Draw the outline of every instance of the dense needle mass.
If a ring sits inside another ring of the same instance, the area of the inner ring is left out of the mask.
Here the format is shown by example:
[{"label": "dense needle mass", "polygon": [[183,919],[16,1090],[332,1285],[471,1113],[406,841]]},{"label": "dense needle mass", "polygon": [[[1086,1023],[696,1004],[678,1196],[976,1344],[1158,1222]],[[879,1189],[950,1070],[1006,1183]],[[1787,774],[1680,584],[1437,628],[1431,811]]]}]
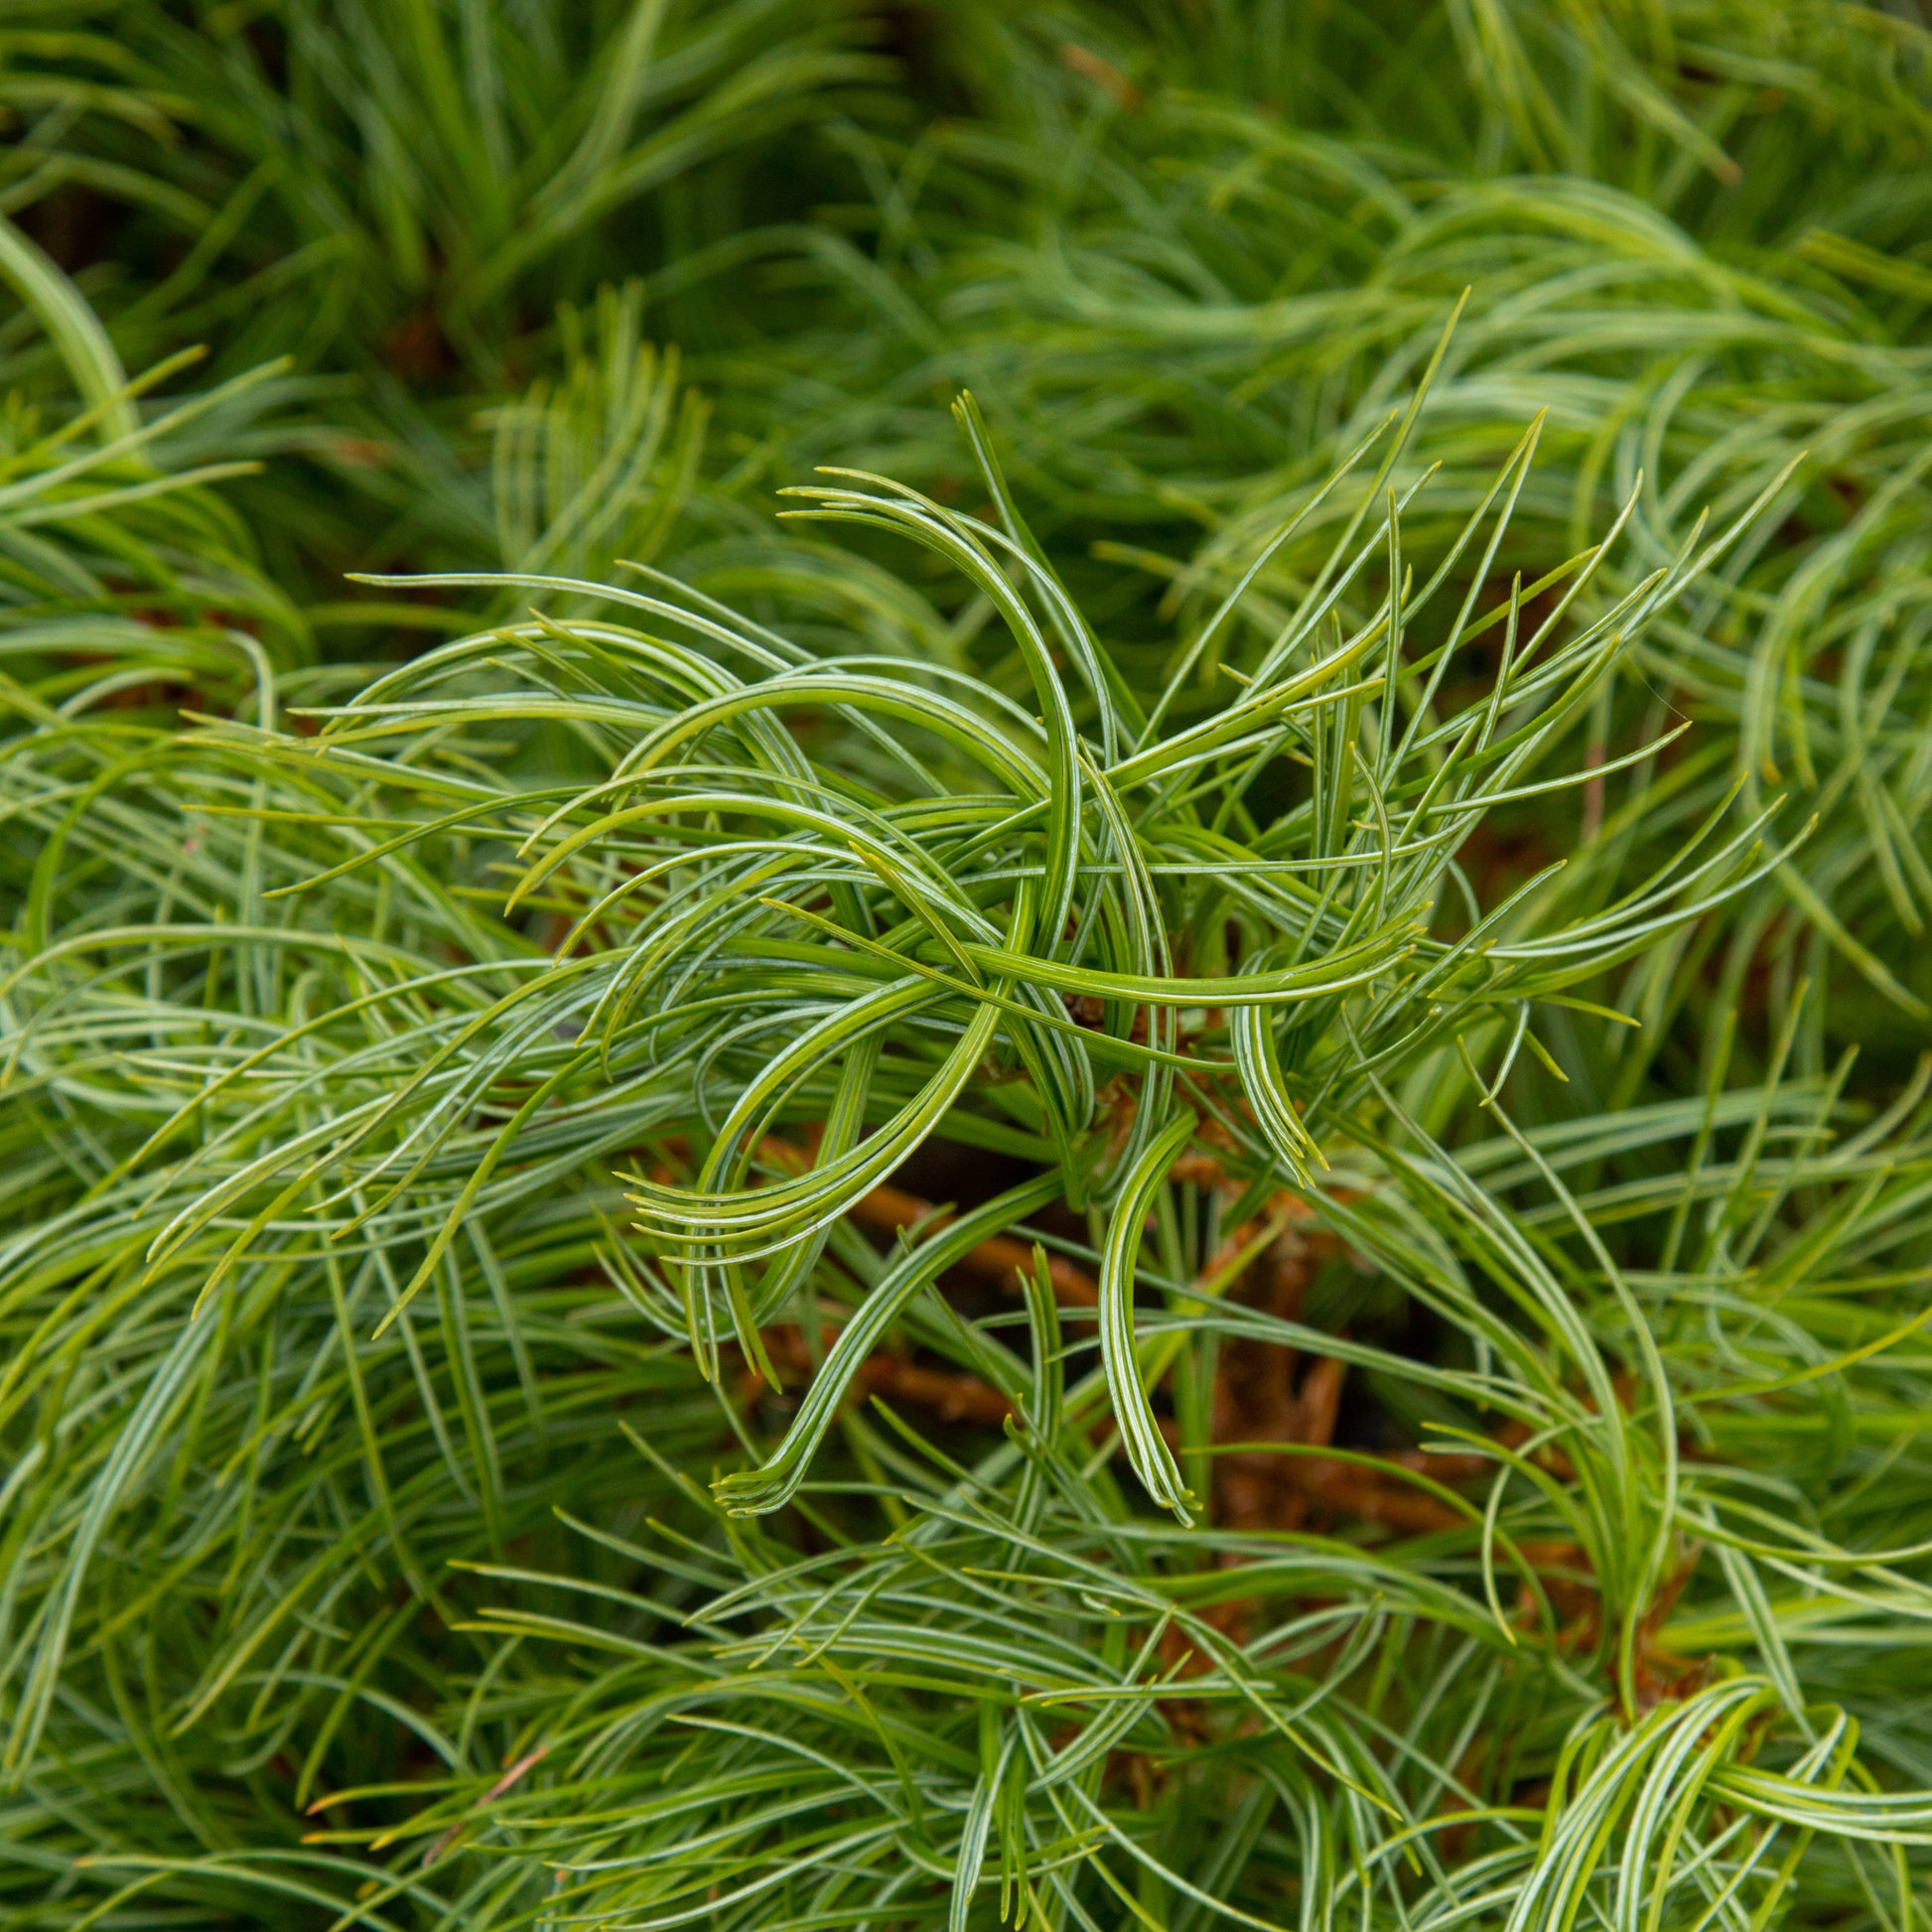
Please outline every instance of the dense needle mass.
[{"label": "dense needle mass", "polygon": [[88,0],[14,9],[0,27],[0,1926],[241,1928],[1261,1926],[1689,1932],[1919,1924],[1932,1865],[1932,38],[1907,6],[1693,4],[813,6],[768,0],[189,7]]}]

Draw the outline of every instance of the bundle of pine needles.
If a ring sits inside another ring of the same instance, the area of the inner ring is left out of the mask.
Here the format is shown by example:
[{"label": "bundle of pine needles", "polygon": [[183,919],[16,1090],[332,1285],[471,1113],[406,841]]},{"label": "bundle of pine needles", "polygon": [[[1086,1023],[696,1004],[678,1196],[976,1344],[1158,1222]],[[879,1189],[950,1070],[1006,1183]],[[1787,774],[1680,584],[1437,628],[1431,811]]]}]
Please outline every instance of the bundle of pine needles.
[{"label": "bundle of pine needles", "polygon": [[1365,1928],[1661,1932],[1919,1926],[1932,1860],[1932,35],[1911,11],[1839,1],[1092,0],[1085,5],[27,0],[0,21],[0,1926],[155,1928]]}]

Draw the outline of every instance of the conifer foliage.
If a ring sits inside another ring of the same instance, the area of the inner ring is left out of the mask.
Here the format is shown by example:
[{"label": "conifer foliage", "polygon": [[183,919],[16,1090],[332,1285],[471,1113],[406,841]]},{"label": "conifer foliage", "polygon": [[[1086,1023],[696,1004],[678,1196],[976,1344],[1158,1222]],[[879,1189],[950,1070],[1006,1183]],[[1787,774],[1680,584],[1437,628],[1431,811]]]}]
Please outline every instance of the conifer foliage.
[{"label": "conifer foliage", "polygon": [[1837,0],[1096,0],[1049,6],[766,0],[23,1],[0,18],[0,1926],[445,1932],[580,1927],[1732,1932],[1924,1924],[1932,1841],[1932,34],[1911,7]]}]

